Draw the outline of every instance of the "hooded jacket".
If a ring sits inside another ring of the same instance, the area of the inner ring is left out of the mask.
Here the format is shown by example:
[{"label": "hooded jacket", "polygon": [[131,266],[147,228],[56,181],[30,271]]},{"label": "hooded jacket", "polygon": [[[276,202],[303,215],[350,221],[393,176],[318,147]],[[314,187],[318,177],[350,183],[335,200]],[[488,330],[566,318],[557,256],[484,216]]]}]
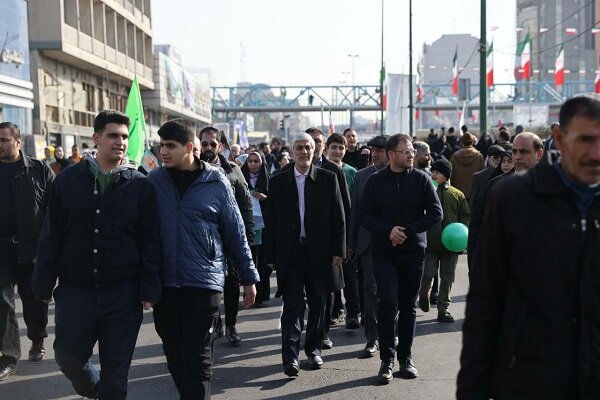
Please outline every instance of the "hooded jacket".
[{"label": "hooded jacket", "polygon": [[481,153],[472,146],[467,146],[453,154],[450,161],[452,165],[452,170],[451,181],[453,186],[462,192],[469,201],[470,198],[473,176],[476,173],[484,169],[485,167],[484,159]]},{"label": "hooded jacket", "polygon": [[192,287],[223,291],[226,268],[226,254],[235,264],[242,284],[247,285],[259,282],[259,277],[254,265],[245,232],[244,224],[228,179],[217,168],[202,161],[204,170],[189,187],[181,199],[174,182],[165,168],[154,170],[148,175],[148,179],[156,189],[160,218],[162,258],[161,271],[163,287]]},{"label": "hooded jacket", "polygon": [[443,220],[432,228],[427,233],[427,247],[426,251],[431,252],[449,252],[442,243],[441,239],[442,231],[448,224],[458,222],[469,226],[470,214],[469,207],[463,193],[451,185],[449,181],[443,185],[439,185],[436,192],[442,206],[443,216]]}]

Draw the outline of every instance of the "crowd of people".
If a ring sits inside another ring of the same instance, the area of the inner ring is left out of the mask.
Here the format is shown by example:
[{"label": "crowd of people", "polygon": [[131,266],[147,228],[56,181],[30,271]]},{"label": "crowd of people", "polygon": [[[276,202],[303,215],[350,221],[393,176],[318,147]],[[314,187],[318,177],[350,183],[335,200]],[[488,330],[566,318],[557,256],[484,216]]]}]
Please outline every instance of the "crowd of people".
[{"label": "crowd of people", "polygon": [[[597,399],[600,391],[600,130],[600,99],[583,95],[566,101],[547,141],[517,126],[514,136],[502,128],[494,141],[488,133],[476,137],[465,127],[430,134],[423,142],[404,134],[374,137],[361,147],[355,129],[327,135],[314,126],[294,136],[288,145],[279,138],[244,150],[235,144],[228,147],[221,131],[209,126],[197,133],[192,121],[172,119],[159,128],[160,146],[155,150],[160,166],[148,172],[126,160],[130,118],[110,109],[95,116],[94,151],[81,154],[75,145],[68,161],[60,148],[47,147],[46,160],[39,161],[22,153],[19,127],[9,122],[0,123],[0,326],[0,381],[15,373],[21,349],[14,297],[15,284],[22,302],[32,362],[43,359],[49,301],[55,299],[55,359],[80,396],[104,399],[126,399],[129,369],[144,310],[153,310],[154,326],[162,342],[168,368],[182,400],[210,398],[214,341],[223,335],[232,346],[240,346],[244,337],[236,329],[241,294],[244,307],[267,307],[271,299],[270,277],[276,271],[276,297],[282,297],[281,350],[283,373],[292,378],[299,374],[301,348],[311,369],[323,368],[323,350],[333,348],[328,327],[343,322],[348,330],[364,328],[364,356],[381,358],[377,380],[384,385],[393,379],[398,361],[398,376],[407,380],[420,376],[411,355],[418,306],[424,313],[436,306],[438,323],[453,323],[451,292],[461,251],[447,248],[442,238],[445,227],[458,222],[469,227],[467,251],[470,288],[468,294],[457,395],[459,399],[518,398]],[[89,360],[98,342],[101,371],[97,371]]]}]

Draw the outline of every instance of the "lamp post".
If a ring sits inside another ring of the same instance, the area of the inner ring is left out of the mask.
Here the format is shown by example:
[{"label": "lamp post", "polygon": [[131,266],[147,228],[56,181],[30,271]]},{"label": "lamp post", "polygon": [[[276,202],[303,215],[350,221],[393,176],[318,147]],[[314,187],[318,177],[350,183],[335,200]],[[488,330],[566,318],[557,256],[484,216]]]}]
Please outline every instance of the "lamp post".
[{"label": "lamp post", "polygon": [[[356,106],[356,98],[355,77],[355,59],[359,57],[359,55],[357,54],[348,54],[348,57],[350,57],[352,61],[352,92],[353,102],[352,106]],[[354,109],[350,108],[350,127],[354,126],[353,125],[353,110]]]},{"label": "lamp post", "polygon": [[380,114],[380,134],[383,135],[384,133],[383,122],[384,124],[384,106],[383,102],[384,90],[383,84],[385,76],[384,65],[384,0],[382,0],[381,3],[381,58],[380,81],[380,107],[381,105]]}]

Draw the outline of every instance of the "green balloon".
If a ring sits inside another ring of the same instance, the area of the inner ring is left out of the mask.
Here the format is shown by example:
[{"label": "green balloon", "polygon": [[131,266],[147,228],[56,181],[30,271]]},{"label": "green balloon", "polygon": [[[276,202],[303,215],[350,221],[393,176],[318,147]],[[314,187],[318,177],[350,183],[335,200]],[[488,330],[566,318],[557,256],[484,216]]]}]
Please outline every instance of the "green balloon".
[{"label": "green balloon", "polygon": [[431,181],[434,187],[435,188],[437,189],[439,185],[433,178]]},{"label": "green balloon", "polygon": [[468,227],[461,223],[451,223],[444,228],[441,235],[441,240],[446,249],[452,252],[461,252],[466,249],[467,245],[468,237]]}]

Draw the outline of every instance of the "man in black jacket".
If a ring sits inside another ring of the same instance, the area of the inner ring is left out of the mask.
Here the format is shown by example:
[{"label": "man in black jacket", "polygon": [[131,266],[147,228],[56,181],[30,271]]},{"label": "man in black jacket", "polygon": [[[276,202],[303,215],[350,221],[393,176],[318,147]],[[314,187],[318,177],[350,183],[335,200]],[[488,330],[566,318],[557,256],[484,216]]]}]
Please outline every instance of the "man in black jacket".
[{"label": "man in black jacket", "polygon": [[40,361],[45,354],[44,339],[47,335],[46,328],[48,317],[48,305],[34,298],[31,288],[31,280],[38,241],[46,211],[49,194],[54,177],[53,172],[47,164],[25,155],[20,151],[21,139],[20,131],[16,124],[4,121],[0,126],[0,322],[0,381],[15,373],[16,366],[21,354],[19,330],[15,310],[14,287],[16,282],[23,307],[23,315],[27,329],[27,336],[33,342],[28,356],[30,361]]},{"label": "man in black jacket", "polygon": [[[233,188],[235,198],[244,222],[248,242],[252,244],[254,236],[254,222],[252,201],[247,183],[239,166],[234,162],[229,161],[221,154],[222,148],[222,132],[211,126],[203,128],[200,133],[201,145],[201,159],[213,165],[219,166],[228,178]],[[240,281],[234,264],[229,260],[223,293],[225,313],[225,334],[230,344],[234,346],[240,345],[241,339],[235,326],[237,321],[240,293]],[[217,338],[222,335],[222,322],[219,316],[216,331]]]},{"label": "man in black jacket", "polygon": [[463,332],[463,347],[457,385],[457,399],[570,399],[581,400],[598,399],[600,395],[600,210],[600,102],[597,98],[581,96],[567,100],[560,109],[560,130],[554,138],[561,157],[548,158],[523,175],[514,174],[503,179],[490,191],[474,260],[477,268],[472,269]]},{"label": "man in black jacket", "polygon": [[[381,383],[388,383],[392,379],[395,351],[400,365],[400,376],[407,379],[416,378],[418,373],[412,362],[411,350],[416,320],[415,304],[424,267],[425,249],[427,244],[426,231],[442,220],[442,208],[430,178],[423,172],[412,167],[416,152],[408,135],[398,134],[390,137],[386,143],[386,153],[389,160],[388,167],[373,174],[366,183],[359,206],[360,224],[372,233],[372,248],[374,273],[377,283],[377,294],[379,302],[378,321],[381,367],[379,371],[378,378]],[[397,325],[398,345],[394,346],[394,326],[397,314]]]},{"label": "man in black jacket", "polygon": [[[79,395],[91,398],[110,399],[126,399],[128,373],[143,315],[143,309],[148,310],[158,302],[161,293],[160,268],[160,231],[155,191],[151,183],[125,159],[128,141],[129,117],[117,111],[107,110],[98,114],[95,118],[93,139],[98,151],[95,157],[87,153],[83,161],[64,170],[57,178],[52,187],[47,215],[38,248],[38,257],[32,280],[35,297],[48,303],[53,296],[56,302],[55,313],[55,338],[54,347],[56,361]],[[98,342],[101,374],[95,369],[90,359],[96,342]],[[58,277],[59,285],[54,289]]]},{"label": "man in black jacket", "polygon": [[300,133],[294,139],[292,145],[294,161],[291,168],[273,177],[270,182],[269,207],[265,248],[267,263],[277,269],[278,296],[283,296],[283,312],[281,316],[282,336],[282,356],[285,374],[291,377],[297,376],[299,369],[298,359],[300,348],[301,333],[304,325],[305,293],[308,304],[308,315],[304,351],[308,358],[310,369],[320,369],[324,363],[321,357],[322,342],[325,326],[325,303],[327,293],[343,289],[342,261],[345,256],[346,228],[341,196],[335,175],[329,171],[314,167],[312,162],[315,146],[313,139],[307,133]]}]

